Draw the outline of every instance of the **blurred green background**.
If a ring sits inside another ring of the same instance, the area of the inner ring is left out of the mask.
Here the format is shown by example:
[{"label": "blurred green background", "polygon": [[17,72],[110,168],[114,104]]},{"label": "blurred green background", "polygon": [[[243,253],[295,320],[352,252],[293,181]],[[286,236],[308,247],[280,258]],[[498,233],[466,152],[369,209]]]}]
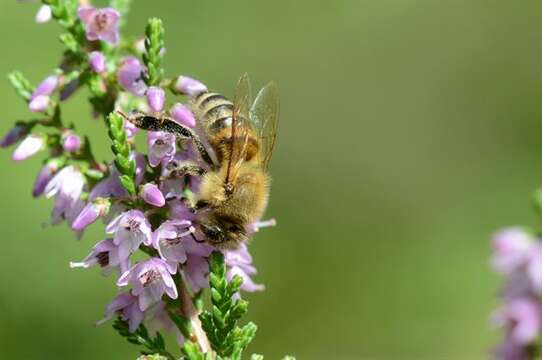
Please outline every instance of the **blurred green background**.
[{"label": "blurred green background", "polygon": [[[289,352],[301,359],[484,359],[500,335],[487,324],[500,280],[488,268],[490,234],[499,227],[518,224],[536,225],[539,221],[528,204],[532,191],[542,184],[542,5],[540,1],[438,0],[338,0],[212,1],[135,0],[126,32],[140,34],[148,17],[157,16],[165,20],[168,74],[190,74],[229,95],[240,73],[247,71],[258,86],[273,78],[281,88],[282,112],[278,145],[272,167],[274,179],[269,215],[277,218],[280,226],[258,233],[251,248],[260,273],[257,279],[267,285],[267,291],[249,296],[251,307],[248,317],[261,327],[250,350],[274,360]],[[118,337],[108,325],[95,328],[92,324],[102,317],[104,305],[115,295],[114,279],[101,277],[98,270],[69,270],[68,261],[82,259],[103,233],[97,225],[78,243],[64,226],[44,229],[39,225],[48,219],[51,202],[31,200],[30,189],[40,162],[39,156],[21,164],[12,164],[9,151],[0,152],[2,175],[0,182],[2,239],[0,269],[0,359],[134,359],[138,350]],[[32,19],[39,5],[0,0],[1,74],[19,68],[36,84],[57,64],[61,47],[56,24],[36,25]],[[103,123],[90,120],[84,93],[68,102],[66,115],[92,136],[101,159],[109,156]],[[2,106],[0,132],[7,132],[14,120],[31,116],[5,80],[0,87]]]}]

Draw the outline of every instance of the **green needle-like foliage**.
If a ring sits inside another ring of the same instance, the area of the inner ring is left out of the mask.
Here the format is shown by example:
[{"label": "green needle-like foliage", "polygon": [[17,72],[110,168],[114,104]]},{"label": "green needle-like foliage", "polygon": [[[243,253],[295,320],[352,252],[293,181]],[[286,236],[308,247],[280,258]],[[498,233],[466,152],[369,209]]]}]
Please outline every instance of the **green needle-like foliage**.
[{"label": "green needle-like foliage", "polygon": [[[121,336],[126,338],[129,343],[143,346],[149,351],[142,351],[143,355],[153,355],[155,360],[156,359],[164,358],[172,360],[176,358],[165,349],[165,342],[163,336],[157,331],[155,338],[151,337],[143,323],[135,332],[130,333],[128,323],[120,318],[118,318],[113,325],[113,327]],[[161,355],[161,357],[156,358],[156,355]],[[151,357],[147,359],[153,359],[153,357]]]},{"label": "green needle-like foliage", "polygon": [[148,20],[145,32],[146,33],[145,44],[146,51],[142,56],[143,61],[147,68],[147,73],[144,79],[148,86],[158,86],[164,77],[164,71],[162,67],[162,52],[164,48],[164,28],[161,20],[157,18],[152,18]]},{"label": "green needle-like foliage", "polygon": [[8,79],[17,92],[17,94],[27,101],[29,100],[34,90],[34,88],[26,77],[19,71],[14,71],[8,74]]},{"label": "green needle-like foliage", "polygon": [[114,162],[117,169],[121,175],[119,178],[124,188],[128,191],[130,195],[136,195],[135,177],[136,165],[134,160],[130,158],[130,145],[127,140],[127,136],[124,130],[124,119],[118,113],[114,112],[108,116],[109,136],[113,142],[111,148],[115,156],[115,160]]}]

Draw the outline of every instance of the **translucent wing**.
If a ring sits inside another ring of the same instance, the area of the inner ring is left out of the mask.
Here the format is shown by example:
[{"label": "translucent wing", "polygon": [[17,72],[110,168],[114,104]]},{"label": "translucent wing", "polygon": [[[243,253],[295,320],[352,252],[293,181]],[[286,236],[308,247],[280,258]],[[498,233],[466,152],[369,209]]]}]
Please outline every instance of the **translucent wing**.
[{"label": "translucent wing", "polygon": [[279,95],[277,86],[273,83],[270,83],[260,90],[255,99],[250,111],[250,119],[255,129],[256,129],[262,156],[261,163],[263,168],[267,170],[275,144],[278,127],[279,113]]},{"label": "translucent wing", "polygon": [[251,126],[249,119],[250,114],[250,105],[252,101],[251,87],[248,75],[245,73],[238,81],[235,91],[230,143],[230,154],[226,177],[226,184],[231,184],[237,175],[240,166],[245,159],[246,155]]}]

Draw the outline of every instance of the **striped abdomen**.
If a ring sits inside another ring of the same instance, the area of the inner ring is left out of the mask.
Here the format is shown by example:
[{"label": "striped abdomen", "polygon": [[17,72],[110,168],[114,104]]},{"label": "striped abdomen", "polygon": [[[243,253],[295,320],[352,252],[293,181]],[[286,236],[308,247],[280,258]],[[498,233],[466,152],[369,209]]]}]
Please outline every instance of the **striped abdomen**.
[{"label": "striped abdomen", "polygon": [[[210,144],[215,151],[220,163],[224,160],[230,157],[226,154],[230,154],[231,148],[232,123],[234,106],[232,102],[222,95],[217,93],[205,92],[196,96],[193,100],[192,105],[192,109],[208,138]],[[251,160],[258,151],[258,142],[253,129],[244,129],[244,131],[239,131],[239,133],[249,132],[247,151],[245,158],[246,161]],[[236,135],[237,141],[233,144],[237,145],[242,143]]]}]

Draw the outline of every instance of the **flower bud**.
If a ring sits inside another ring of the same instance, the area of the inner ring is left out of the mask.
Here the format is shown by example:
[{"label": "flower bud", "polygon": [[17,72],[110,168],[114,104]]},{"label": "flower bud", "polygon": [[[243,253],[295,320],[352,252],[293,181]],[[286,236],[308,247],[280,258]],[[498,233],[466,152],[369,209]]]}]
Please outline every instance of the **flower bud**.
[{"label": "flower bud", "polygon": [[91,224],[95,222],[99,217],[103,216],[108,213],[111,205],[109,199],[102,198],[98,198],[93,201],[88,203],[74,220],[71,226],[73,231],[81,231]]},{"label": "flower bud", "polygon": [[62,143],[63,149],[67,152],[77,152],[81,147],[81,141],[80,137],[72,133],[70,133],[63,137],[63,145]]},{"label": "flower bud", "polygon": [[41,112],[45,111],[48,107],[50,98],[46,95],[39,95],[30,101],[28,106],[30,111],[33,112]]},{"label": "flower bud", "polygon": [[161,191],[156,185],[151,183],[147,183],[141,187],[140,196],[144,201],[151,205],[158,207],[163,207],[165,204],[165,199]]},{"label": "flower bud", "polygon": [[35,21],[40,24],[45,23],[51,20],[52,16],[52,11],[50,6],[46,5],[42,5],[39,9],[35,17]]},{"label": "flower bud", "polygon": [[38,152],[44,148],[45,142],[42,137],[37,135],[31,134],[24,139],[18,146],[15,150],[12,155],[12,159],[15,161],[21,161],[26,159],[30,157]]},{"label": "flower bud", "polygon": [[147,92],[147,101],[151,111],[156,112],[160,112],[163,110],[165,99],[165,94],[164,90],[158,87],[150,87],[149,88]]},{"label": "flower bud", "polygon": [[31,96],[31,100],[32,100],[41,95],[49,95],[54,92],[54,91],[58,85],[59,81],[57,76],[52,75],[43,80],[36,88],[34,92],[33,92]]},{"label": "flower bud", "polygon": [[61,166],[61,161],[54,159],[47,162],[42,168],[38,174],[36,178],[33,186],[32,195],[33,197],[37,197],[41,195],[44,191],[46,186]]},{"label": "flower bud", "polygon": [[194,128],[196,124],[195,118],[191,111],[185,106],[179,103],[175,103],[170,110],[170,114],[175,121],[182,125],[190,128]]},{"label": "flower bud", "polygon": [[175,92],[191,96],[195,96],[203,92],[207,92],[207,88],[204,84],[197,80],[186,76],[179,76],[173,84],[173,89]]},{"label": "flower bud", "polygon": [[106,67],[105,57],[104,56],[101,52],[98,51],[94,51],[90,53],[89,58],[90,67],[97,73],[101,73],[105,71]]},{"label": "flower bud", "polygon": [[26,127],[19,124],[16,124],[0,141],[0,147],[4,148],[9,146],[15,143],[21,139],[26,133]]}]

